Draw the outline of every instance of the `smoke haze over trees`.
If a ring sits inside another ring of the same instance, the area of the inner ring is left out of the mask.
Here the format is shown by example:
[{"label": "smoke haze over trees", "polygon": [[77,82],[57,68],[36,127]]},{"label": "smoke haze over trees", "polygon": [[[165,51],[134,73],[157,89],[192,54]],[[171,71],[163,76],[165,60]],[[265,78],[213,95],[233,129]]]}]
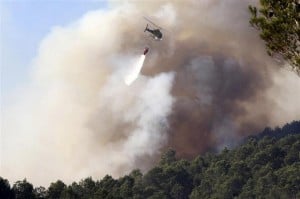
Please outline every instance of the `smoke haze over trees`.
[{"label": "smoke haze over trees", "polygon": [[[57,179],[69,184],[89,176],[99,179],[108,174],[115,178],[123,176],[138,167],[142,173],[149,170],[159,159],[161,152],[170,147],[175,149],[178,157],[193,159],[197,155],[210,151],[216,151],[235,146],[239,141],[267,126],[275,127],[300,118],[300,78],[293,73],[281,69],[273,59],[267,55],[263,41],[259,37],[257,31],[249,25],[248,5],[253,4],[254,0],[219,0],[153,1],[112,1],[110,9],[91,11],[72,23],[59,27],[53,27],[42,41],[32,62],[30,81],[17,91],[3,110],[3,123],[1,135],[1,172],[12,182],[25,178],[31,183],[46,186]],[[130,86],[123,84],[124,73],[140,55],[145,46],[151,48],[145,60],[140,77]],[[144,15],[168,30],[161,42],[150,42],[143,31],[146,25]],[[115,181],[108,178],[106,186]]]},{"label": "smoke haze over trees", "polygon": [[0,198],[32,199],[87,198],[133,198],[137,199],[150,198],[178,198],[182,199],[189,198],[193,199],[206,198],[222,198],[226,199],[235,198],[273,198],[300,198],[300,159],[299,155],[300,145],[300,121],[295,121],[280,128],[273,129],[267,128],[261,133],[256,136],[250,137],[241,145],[231,150],[225,148],[219,154],[208,153],[205,155],[200,155],[192,160],[178,159],[174,150],[169,149],[162,156],[160,162],[143,175],[139,170],[134,170],[122,177],[115,179],[108,174],[101,180],[94,180],[89,177],[82,180],[79,183],[75,182],[69,185],[64,184],[60,179],[54,182],[46,189],[43,187],[34,187],[31,183],[26,180],[18,181],[12,186],[9,185],[8,181],[0,177]]}]

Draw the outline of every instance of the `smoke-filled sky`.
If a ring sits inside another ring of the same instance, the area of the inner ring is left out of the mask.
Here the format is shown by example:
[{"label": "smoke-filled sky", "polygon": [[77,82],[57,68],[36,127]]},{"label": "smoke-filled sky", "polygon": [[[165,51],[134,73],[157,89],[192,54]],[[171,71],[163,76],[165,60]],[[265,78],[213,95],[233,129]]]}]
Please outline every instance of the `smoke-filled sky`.
[{"label": "smoke-filled sky", "polygon": [[[53,27],[43,38],[32,61],[29,80],[11,95],[9,103],[5,104],[2,111],[1,162],[1,175],[13,181],[26,178],[35,184],[46,185],[60,178],[68,183],[89,176],[100,178],[107,174],[117,177],[125,174],[138,167],[144,171],[151,167],[165,148],[172,147],[176,150],[179,156],[189,158],[210,150],[219,150],[226,146],[234,146],[243,137],[261,130],[266,126],[276,126],[300,118],[300,106],[298,102],[300,95],[300,78],[286,69],[281,69],[274,60],[267,56],[264,46],[255,29],[249,26],[248,4],[256,2],[252,1],[228,0],[224,1],[214,0],[160,1],[143,1],[111,2],[110,8],[88,11],[83,16],[65,25]],[[124,82],[124,74],[138,62],[145,46],[150,47],[140,77],[128,87]],[[163,41],[153,41],[143,31],[147,22],[142,19],[146,15],[165,29]]]}]

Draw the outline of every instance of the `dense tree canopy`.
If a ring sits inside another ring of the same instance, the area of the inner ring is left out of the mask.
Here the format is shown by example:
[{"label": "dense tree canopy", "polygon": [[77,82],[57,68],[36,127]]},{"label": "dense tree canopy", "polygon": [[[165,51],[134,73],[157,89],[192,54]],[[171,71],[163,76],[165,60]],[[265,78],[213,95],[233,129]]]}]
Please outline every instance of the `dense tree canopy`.
[{"label": "dense tree canopy", "polygon": [[258,8],[254,6],[248,6],[252,16],[250,20],[250,24],[259,30],[261,38],[266,42],[267,51],[269,55],[274,56],[278,55],[288,61],[294,68],[300,74],[300,8],[300,4],[299,0],[260,0],[260,7]]},{"label": "dense tree canopy", "polygon": [[134,170],[129,174],[116,180],[108,175],[99,181],[94,181],[91,177],[82,180],[78,183],[75,182],[68,186],[59,180],[50,184],[48,189],[41,187],[33,188],[33,185],[25,180],[16,182],[11,189],[8,181],[0,177],[0,198],[34,199],[47,198],[45,199],[58,198],[77,199],[115,198],[119,199],[124,198],[133,198],[138,199],[151,198],[182,199],[189,198],[193,199],[206,198],[242,198],[264,198],[268,199],[281,198],[300,198],[300,121],[285,125],[283,128],[277,128],[273,129],[267,128],[261,133],[256,136],[249,137],[239,147],[229,150],[226,148],[221,152],[217,154],[209,153],[205,155],[201,155],[192,160],[177,159],[175,151],[171,149],[164,153],[159,164],[143,175],[139,170]]}]

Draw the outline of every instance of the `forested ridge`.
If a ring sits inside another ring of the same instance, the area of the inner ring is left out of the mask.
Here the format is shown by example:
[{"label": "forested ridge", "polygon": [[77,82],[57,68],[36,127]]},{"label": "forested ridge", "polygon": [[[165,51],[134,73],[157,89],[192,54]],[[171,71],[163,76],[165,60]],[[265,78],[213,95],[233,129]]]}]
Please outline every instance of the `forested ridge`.
[{"label": "forested ridge", "polygon": [[210,153],[201,155],[190,161],[176,158],[176,152],[170,148],[163,154],[159,163],[147,173],[143,174],[138,170],[134,170],[129,174],[116,180],[108,175],[102,179],[96,181],[89,177],[78,182],[74,182],[70,185],[66,185],[60,180],[52,183],[47,189],[43,187],[35,187],[25,179],[21,181],[17,181],[11,187],[7,180],[0,177],[0,199],[11,198],[52,198],[137,198],[195,198],[273,198],[300,198],[300,121],[295,121],[280,128],[273,129],[267,128],[261,133],[246,139],[242,145],[230,150],[226,148],[218,154]]}]

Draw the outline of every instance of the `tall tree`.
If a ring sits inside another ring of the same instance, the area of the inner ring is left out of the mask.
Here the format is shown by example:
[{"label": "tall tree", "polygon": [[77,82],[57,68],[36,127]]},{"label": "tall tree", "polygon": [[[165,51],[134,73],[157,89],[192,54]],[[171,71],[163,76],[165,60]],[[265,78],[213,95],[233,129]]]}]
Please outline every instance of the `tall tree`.
[{"label": "tall tree", "polygon": [[11,199],[15,198],[14,193],[14,192],[11,188],[9,183],[8,180],[4,179],[1,176],[0,178],[0,198],[4,198]]},{"label": "tall tree", "polygon": [[262,39],[266,42],[267,51],[270,56],[274,56],[282,58],[286,60],[295,70],[300,75],[300,24],[300,0],[260,0],[260,7],[258,8],[254,6],[248,6],[251,14],[250,24],[254,27],[260,30],[260,35]]},{"label": "tall tree", "polygon": [[32,184],[26,181],[28,180],[24,179],[23,181],[18,181],[13,185],[13,189],[15,193],[15,198],[18,199],[25,199],[23,198],[30,199],[35,199],[34,189]]},{"label": "tall tree", "polygon": [[48,192],[47,197],[50,199],[54,199],[61,198],[64,190],[66,189],[66,185],[60,180],[58,180],[54,183],[51,183],[51,184],[48,189]]}]

